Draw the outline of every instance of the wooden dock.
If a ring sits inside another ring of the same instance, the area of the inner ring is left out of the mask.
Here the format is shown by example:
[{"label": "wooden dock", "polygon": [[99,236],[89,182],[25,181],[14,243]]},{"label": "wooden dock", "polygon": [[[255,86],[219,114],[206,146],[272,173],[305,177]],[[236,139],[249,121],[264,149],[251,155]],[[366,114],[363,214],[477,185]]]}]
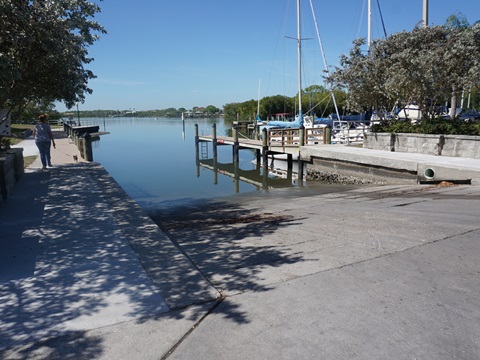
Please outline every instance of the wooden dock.
[{"label": "wooden dock", "polygon": [[215,123],[212,129],[212,135],[198,135],[198,127],[196,127],[195,134],[196,142],[212,142],[215,146],[222,145],[228,145],[236,147],[240,149],[247,149],[260,150],[261,152],[289,154],[294,155],[298,155],[301,146],[308,145],[319,144],[323,143],[323,129],[297,129],[293,128],[277,129],[273,129],[268,132],[265,129],[262,133],[261,140],[257,140],[239,137],[237,129],[233,127],[233,137],[221,136],[217,136]]},{"label": "wooden dock", "polygon": [[[264,129],[261,135],[261,139],[240,138],[238,129],[233,126],[233,137],[221,136],[217,136],[216,131],[216,124],[212,125],[212,134],[199,136],[198,131],[198,125],[195,125],[195,142],[197,159],[200,159],[200,148],[202,143],[212,143],[213,147],[213,161],[216,162],[217,156],[217,147],[227,145],[232,146],[233,150],[233,164],[238,163],[240,149],[248,149],[256,151],[257,160],[260,164],[260,158],[264,166],[264,173],[268,172],[268,155],[285,154],[288,165],[288,169],[292,169],[293,160],[298,160],[298,175],[301,180],[303,177],[303,162],[300,158],[300,147],[307,145],[314,145],[323,143],[324,136],[322,128],[313,129],[295,128],[272,129],[268,132]],[[206,157],[202,156],[203,160]]]}]

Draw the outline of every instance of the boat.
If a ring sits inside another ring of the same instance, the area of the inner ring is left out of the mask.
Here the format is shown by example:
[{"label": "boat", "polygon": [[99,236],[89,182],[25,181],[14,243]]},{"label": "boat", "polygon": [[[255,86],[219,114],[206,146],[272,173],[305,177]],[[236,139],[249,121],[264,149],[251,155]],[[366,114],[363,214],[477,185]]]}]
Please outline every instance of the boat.
[{"label": "boat", "polygon": [[[298,74],[298,98],[299,110],[297,115],[293,121],[280,121],[278,120],[268,121],[266,127],[262,124],[262,129],[267,129],[267,131],[271,129],[282,128],[299,128],[304,126],[304,120],[302,110],[302,67],[301,48],[302,44],[301,31],[301,16],[300,12],[301,6],[301,0],[297,0],[297,39],[296,37],[297,45],[297,52],[298,64],[297,68]],[[313,121],[312,124],[313,127]]]},{"label": "boat", "polygon": [[416,121],[421,120],[422,116],[422,111],[421,111],[419,106],[414,104],[409,104],[404,107],[404,108],[400,109],[398,113],[397,114],[397,118],[402,119],[409,119],[413,121]]}]

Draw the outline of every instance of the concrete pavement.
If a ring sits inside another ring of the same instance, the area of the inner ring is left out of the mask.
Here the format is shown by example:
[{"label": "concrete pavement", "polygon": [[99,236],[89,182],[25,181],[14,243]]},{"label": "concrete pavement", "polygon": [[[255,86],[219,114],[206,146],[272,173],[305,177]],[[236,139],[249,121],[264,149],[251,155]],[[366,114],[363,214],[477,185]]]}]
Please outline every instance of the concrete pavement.
[{"label": "concrete pavement", "polygon": [[[58,164],[59,165],[73,164],[77,162],[84,162],[77,148],[71,139],[69,139],[64,131],[59,129],[52,129],[52,132],[56,140],[56,148],[51,147],[51,155],[52,165]],[[39,152],[33,137],[29,137],[18,144],[11,147],[23,148],[23,157],[32,156],[38,156],[26,171],[35,171],[42,168],[42,165],[39,156]],[[77,156],[77,161],[75,161],[74,156]]]},{"label": "concrete pavement", "polygon": [[[27,173],[0,209],[0,358],[11,359],[188,359],[247,358],[270,359],[480,359],[480,224],[480,186],[455,186],[401,185],[353,187],[316,185],[306,188],[280,189],[219,199],[166,210],[147,216],[98,163],[62,163],[54,160],[52,148],[52,161],[56,167]],[[64,154],[74,153],[67,139],[58,139],[65,147]]]}]

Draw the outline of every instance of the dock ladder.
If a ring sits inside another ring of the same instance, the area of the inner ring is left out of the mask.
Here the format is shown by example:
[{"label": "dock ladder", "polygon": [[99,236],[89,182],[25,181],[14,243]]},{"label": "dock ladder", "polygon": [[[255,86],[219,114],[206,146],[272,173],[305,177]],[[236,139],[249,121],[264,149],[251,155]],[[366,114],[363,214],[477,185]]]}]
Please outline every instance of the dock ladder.
[{"label": "dock ladder", "polygon": [[201,159],[208,159],[208,143],[206,142],[200,142],[201,154]]}]

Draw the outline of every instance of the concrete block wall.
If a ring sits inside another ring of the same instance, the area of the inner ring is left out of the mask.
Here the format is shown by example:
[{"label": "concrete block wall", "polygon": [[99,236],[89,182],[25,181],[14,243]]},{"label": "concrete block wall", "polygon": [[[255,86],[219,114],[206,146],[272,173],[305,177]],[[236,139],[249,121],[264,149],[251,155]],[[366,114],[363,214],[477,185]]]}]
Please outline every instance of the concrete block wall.
[{"label": "concrete block wall", "polygon": [[480,159],[480,136],[452,135],[409,134],[405,133],[394,134],[386,133],[366,133],[364,137],[364,148],[391,151],[420,153],[424,154],[457,157],[462,157]]},{"label": "concrete block wall", "polygon": [[15,178],[14,163],[14,155],[5,153],[0,155],[0,195],[1,201],[5,201],[8,196],[13,190],[16,182]]},{"label": "concrete block wall", "polygon": [[0,202],[3,202],[10,195],[13,190],[15,186],[16,182],[20,180],[24,173],[24,168],[23,149],[19,148],[11,149],[0,153]]}]

